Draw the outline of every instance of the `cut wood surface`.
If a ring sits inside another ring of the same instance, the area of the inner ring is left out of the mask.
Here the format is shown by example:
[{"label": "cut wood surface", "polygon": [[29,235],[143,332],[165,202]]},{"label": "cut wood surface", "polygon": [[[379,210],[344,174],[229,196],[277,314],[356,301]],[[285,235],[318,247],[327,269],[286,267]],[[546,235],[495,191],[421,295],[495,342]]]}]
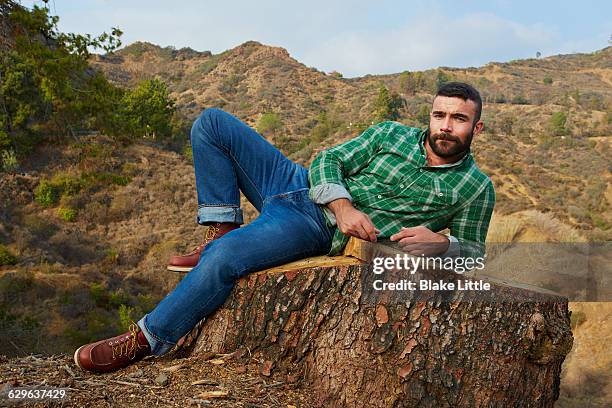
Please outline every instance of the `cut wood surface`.
[{"label": "cut wood surface", "polygon": [[[572,344],[567,299],[554,293],[492,280],[490,293],[471,291],[372,291],[373,274],[370,265],[345,255],[324,266],[317,260],[307,260],[260,272],[240,279],[224,306],[203,322],[191,335],[199,337],[184,349],[192,353],[237,353],[256,357],[260,362],[260,375],[279,381],[299,384],[311,388],[322,406],[341,407],[502,407],[515,406],[552,407],[558,397],[561,365]],[[365,260],[392,254],[394,248],[377,244],[355,243],[347,249]],[[420,270],[411,278],[452,281],[466,278],[451,272]]]}]

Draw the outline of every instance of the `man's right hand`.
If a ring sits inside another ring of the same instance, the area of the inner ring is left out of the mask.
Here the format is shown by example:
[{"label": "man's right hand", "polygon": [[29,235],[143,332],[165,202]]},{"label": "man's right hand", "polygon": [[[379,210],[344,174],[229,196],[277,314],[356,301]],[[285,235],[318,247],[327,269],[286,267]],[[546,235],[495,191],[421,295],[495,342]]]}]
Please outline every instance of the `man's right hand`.
[{"label": "man's right hand", "polygon": [[376,242],[376,235],[381,232],[374,226],[368,215],[354,208],[349,200],[342,197],[327,204],[328,208],[335,214],[337,226],[344,235],[354,236],[372,242]]}]

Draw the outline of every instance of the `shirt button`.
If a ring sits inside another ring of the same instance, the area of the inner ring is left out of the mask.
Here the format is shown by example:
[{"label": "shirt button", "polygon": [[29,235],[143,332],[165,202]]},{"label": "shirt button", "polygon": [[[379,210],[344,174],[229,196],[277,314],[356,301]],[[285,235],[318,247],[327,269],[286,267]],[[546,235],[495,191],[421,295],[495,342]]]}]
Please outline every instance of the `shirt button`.
[{"label": "shirt button", "polygon": [[377,195],[377,198],[381,199],[382,197],[382,195]]},{"label": "shirt button", "polygon": [[406,187],[402,184],[401,183],[400,188],[403,188]]},{"label": "shirt button", "polygon": [[438,196],[442,197],[444,194],[440,192],[438,195]]}]

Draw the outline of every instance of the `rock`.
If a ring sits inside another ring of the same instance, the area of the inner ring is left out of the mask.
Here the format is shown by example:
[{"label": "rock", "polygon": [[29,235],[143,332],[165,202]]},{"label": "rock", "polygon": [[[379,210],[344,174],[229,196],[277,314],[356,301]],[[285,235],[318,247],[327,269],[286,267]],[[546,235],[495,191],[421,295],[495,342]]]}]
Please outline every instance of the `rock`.
[{"label": "rock", "polygon": [[143,376],[144,374],[144,372],[141,368],[137,369],[133,372],[127,375],[129,376],[126,377],[134,378],[138,378]]},{"label": "rock", "polygon": [[167,386],[169,382],[168,376],[166,374],[162,373],[155,378],[155,383],[161,386]]}]

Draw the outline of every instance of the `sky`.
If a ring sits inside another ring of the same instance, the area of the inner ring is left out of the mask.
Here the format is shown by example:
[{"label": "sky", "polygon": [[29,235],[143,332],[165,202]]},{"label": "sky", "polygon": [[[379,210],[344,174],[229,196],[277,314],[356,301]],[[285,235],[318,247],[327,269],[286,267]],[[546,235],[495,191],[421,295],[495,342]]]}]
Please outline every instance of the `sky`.
[{"label": "sky", "polygon": [[[268,45],[284,47],[299,62],[326,72],[337,71],[347,77],[421,70],[442,66],[455,67],[480,66],[492,61],[500,62],[534,57],[538,51],[544,56],[577,52],[591,52],[608,46],[612,33],[612,1],[522,0],[356,0],[350,1],[316,0],[292,1],[288,0],[182,1],[154,0],[49,0],[51,12],[60,18],[59,29],[66,32],[99,34],[116,26],[123,31],[122,41],[124,45],[137,41],[146,41],[162,46],[189,47],[199,51],[209,50],[215,54],[252,40]],[[41,5],[41,0],[20,0],[24,6]]]}]

